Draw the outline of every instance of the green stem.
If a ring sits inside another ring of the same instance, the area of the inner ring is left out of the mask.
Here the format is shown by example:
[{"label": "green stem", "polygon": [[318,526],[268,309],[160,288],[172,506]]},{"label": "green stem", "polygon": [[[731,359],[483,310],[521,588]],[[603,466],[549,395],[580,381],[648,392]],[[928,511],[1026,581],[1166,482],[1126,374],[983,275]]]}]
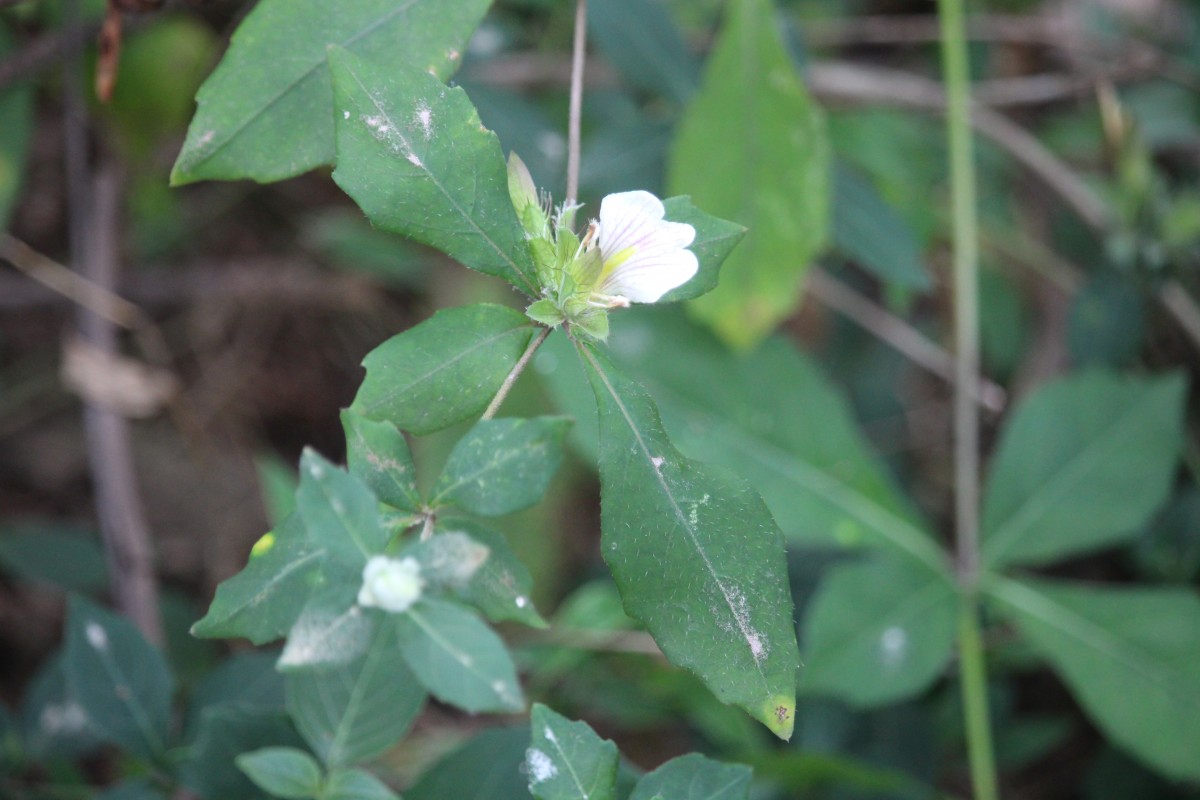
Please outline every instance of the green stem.
[{"label": "green stem", "polygon": [[943,72],[947,98],[947,134],[949,145],[952,202],[954,317],[956,349],[955,372],[955,492],[957,569],[960,586],[959,654],[967,745],[975,800],[997,800],[998,785],[990,727],[985,659],[980,628],[977,586],[979,581],[979,414],[975,399],[978,395],[979,353],[978,262],[978,226],[972,137],[970,123],[970,83],[965,22],[964,0],[939,0]]},{"label": "green stem", "polygon": [[999,797],[991,731],[985,660],[979,621],[979,608],[975,593],[964,593],[960,600],[959,627],[959,652],[960,674],[969,761],[975,800],[995,800]]}]

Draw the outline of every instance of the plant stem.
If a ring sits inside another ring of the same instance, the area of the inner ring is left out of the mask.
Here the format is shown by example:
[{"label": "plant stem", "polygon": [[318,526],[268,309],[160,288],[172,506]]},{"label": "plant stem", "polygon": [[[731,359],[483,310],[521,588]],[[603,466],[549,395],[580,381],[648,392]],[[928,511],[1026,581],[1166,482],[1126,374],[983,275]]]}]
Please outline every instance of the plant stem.
[{"label": "plant stem", "polygon": [[586,49],[587,0],[577,0],[575,22],[571,71],[568,130],[568,156],[566,202],[568,206],[577,202],[580,165],[581,145],[580,141],[583,92],[583,78]]},{"label": "plant stem", "polygon": [[955,460],[957,569],[960,586],[959,656],[969,761],[975,800],[995,800],[999,793],[991,739],[985,661],[980,631],[977,587],[979,579],[979,417],[977,405],[979,364],[978,229],[971,131],[969,70],[965,25],[964,0],[939,0],[944,80],[947,99],[947,133],[950,154],[953,248],[954,323],[956,347],[954,444]]},{"label": "plant stem", "polygon": [[551,330],[550,328],[541,328],[537,335],[533,338],[525,351],[509,373],[495,396],[480,419],[487,420],[493,418],[519,376],[538,349],[548,336]]}]

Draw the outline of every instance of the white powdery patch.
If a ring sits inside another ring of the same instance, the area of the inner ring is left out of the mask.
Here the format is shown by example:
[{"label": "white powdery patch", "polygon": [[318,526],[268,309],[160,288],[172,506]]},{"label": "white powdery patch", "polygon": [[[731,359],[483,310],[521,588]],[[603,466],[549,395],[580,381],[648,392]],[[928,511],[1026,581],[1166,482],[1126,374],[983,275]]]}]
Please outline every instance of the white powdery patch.
[{"label": "white powdery patch", "polygon": [[432,121],[433,123],[433,116],[432,111],[428,105],[422,102],[417,106],[415,118],[421,129],[424,137],[427,141],[431,139],[433,132]]},{"label": "white powdery patch", "polygon": [[[720,623],[723,630],[728,633],[740,636],[745,640],[757,664],[761,665],[768,655],[770,650],[769,639],[751,625],[751,615],[747,600],[743,592],[735,588],[726,589],[725,596],[728,602],[728,607],[734,617],[734,624]],[[722,616],[717,608],[713,608],[712,612],[718,619]]]},{"label": "white powdery patch", "polygon": [[651,456],[651,462],[656,471],[660,470],[660,469],[664,463],[665,459],[659,456]]},{"label": "white powdery patch", "polygon": [[75,703],[65,703],[60,705],[53,704],[45,706],[39,716],[40,727],[47,733],[60,735],[81,732],[88,726],[88,716],[81,706]]},{"label": "white powdery patch", "polygon": [[550,780],[558,774],[558,770],[549,756],[543,752],[531,747],[526,754],[526,762],[529,772],[531,784],[539,784]]},{"label": "white powdery patch", "polygon": [[406,156],[406,159],[415,166],[419,167],[423,167],[423,163],[419,157],[414,153],[409,152]]},{"label": "white powdery patch", "polygon": [[430,540],[425,562],[422,566],[422,572],[435,582],[460,587],[465,586],[490,556],[490,549],[461,532],[451,531],[439,535]]},{"label": "white powdery patch", "polygon": [[898,626],[891,626],[884,630],[879,639],[879,647],[882,660],[885,665],[891,667],[899,663],[905,656],[908,648],[909,638],[906,632]]},{"label": "white powdery patch", "polygon": [[104,629],[98,623],[90,622],[85,627],[85,635],[90,645],[97,651],[103,651],[108,649],[108,638]]},{"label": "white powdery patch", "polygon": [[317,666],[340,664],[352,659],[365,649],[365,641],[372,629],[366,623],[360,607],[354,606],[342,613],[321,612],[302,615],[290,633],[279,662],[281,666]]},{"label": "white powdery patch", "polygon": [[553,731],[549,726],[545,726],[543,732],[544,738],[548,741],[557,745],[558,741],[556,736]]},{"label": "white powdery patch", "polygon": [[522,609],[526,607],[529,601],[526,597],[522,596],[517,596],[514,601],[517,607]]},{"label": "white powdery patch", "polygon": [[345,120],[349,120],[351,115],[350,111],[348,110],[344,110],[343,113],[343,119]]}]

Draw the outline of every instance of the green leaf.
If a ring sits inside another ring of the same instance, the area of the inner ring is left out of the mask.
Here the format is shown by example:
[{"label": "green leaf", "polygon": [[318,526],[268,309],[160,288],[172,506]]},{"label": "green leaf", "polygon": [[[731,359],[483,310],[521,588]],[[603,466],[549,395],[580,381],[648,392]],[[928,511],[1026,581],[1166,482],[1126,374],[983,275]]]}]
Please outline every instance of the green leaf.
[{"label": "green leaf", "polygon": [[668,186],[671,194],[690,194],[696,205],[717,216],[744,224],[751,230],[744,244],[727,259],[720,287],[692,303],[693,312],[729,343],[745,347],[758,342],[798,305],[802,279],[808,264],[824,246],[829,225],[830,157],[823,115],[809,96],[795,72],[775,23],[773,5],[767,0],[746,0],[727,5],[727,20],[708,63],[701,89],[686,111],[669,157]]},{"label": "green leaf", "polygon": [[[609,343],[614,359],[643,383],[656,401],[671,440],[689,457],[730,467],[759,490],[788,540],[804,545],[882,546],[911,556],[938,570],[946,559],[857,428],[846,400],[812,360],[784,339],[774,339],[741,356],[733,354],[706,331],[690,323],[679,309],[635,309],[618,325]],[[551,337],[534,366],[546,377],[562,409],[576,417],[577,438],[595,449],[594,405],[564,337]]]},{"label": "green leaf", "polygon": [[366,771],[358,769],[336,770],[329,775],[321,800],[400,800],[399,796],[378,779]]},{"label": "green leaf", "polygon": [[320,580],[320,566],[326,551],[310,542],[302,518],[297,514],[291,514],[275,530],[264,535],[255,545],[243,570],[220,584],[208,612],[192,628],[193,635],[208,638],[245,637],[255,644],[262,644],[280,638],[287,633],[300,614],[313,588]]},{"label": "green leaf", "polygon": [[881,198],[871,183],[846,166],[839,165],[834,171],[834,191],[832,228],[835,247],[888,286],[919,290],[928,290],[932,283],[922,263],[921,252],[916,237],[904,219]]},{"label": "green leaf", "polygon": [[255,711],[239,708],[213,707],[203,713],[195,740],[185,751],[186,759],[178,772],[180,783],[208,800],[263,800],[263,794],[235,764],[236,757],[243,753],[265,747],[304,747],[283,713]]},{"label": "green leaf", "polygon": [[1014,564],[1040,564],[1088,552],[1131,538],[1167,498],[1183,438],[1183,404],[1186,386],[1181,375],[1157,379],[1128,379],[1106,372],[1088,372],[1045,386],[1019,406],[1004,429],[984,492],[982,523],[984,563],[993,569]]},{"label": "green leaf", "polygon": [[361,0],[349,6],[334,5],[322,0],[262,0],[240,25],[224,58],[197,94],[198,109],[172,173],[172,183],[177,185],[199,180],[250,178],[264,183],[293,176],[334,160],[335,144],[330,80],[326,65],[326,50],[331,43],[345,47],[387,72],[408,68],[431,71],[444,79],[455,71],[468,38],[489,6],[488,0],[464,0],[448,5],[438,0]]},{"label": "green leaf", "polygon": [[28,521],[0,528],[0,567],[14,576],[26,580],[53,585],[69,591],[98,592],[108,587],[108,579],[104,554],[93,531],[48,521]]},{"label": "green leaf", "polygon": [[481,516],[500,516],[530,507],[540,500],[561,462],[563,441],[572,421],[564,417],[539,417],[532,419],[513,418],[481,420],[456,444],[433,490],[430,506],[452,505]]},{"label": "green leaf", "polygon": [[329,670],[308,670],[288,673],[286,681],[288,710],[297,728],[325,764],[330,767],[345,766],[366,761],[384,752],[398,742],[408,730],[424,703],[426,695],[416,678],[399,658],[394,630],[391,625],[380,625],[365,655],[349,664]]},{"label": "green leaf", "polygon": [[528,797],[527,778],[520,772],[530,737],[530,727],[523,725],[487,729],[469,739],[460,747],[440,760],[424,773],[416,784],[405,792],[405,800],[446,800],[450,798],[469,798],[473,800],[511,800],[515,798]]},{"label": "green leaf", "polygon": [[[14,85],[0,91],[0,230],[6,229],[10,214],[18,196],[30,143],[32,139],[34,116],[34,96],[32,83],[19,81]],[[0,56],[7,56],[12,49],[10,37],[5,26],[0,23]]]},{"label": "green leaf", "polygon": [[511,658],[502,640],[475,615],[453,603],[432,598],[424,598],[406,612],[394,618],[404,659],[428,691],[440,700],[471,712],[521,711],[524,707],[524,701]]},{"label": "green leaf", "polygon": [[351,409],[367,418],[391,422],[399,428],[419,434],[441,430],[483,411],[525,350],[533,334],[533,325],[519,312],[501,306],[482,304],[439,311],[430,319],[394,337],[368,354],[362,363],[368,371]]},{"label": "green leaf", "polygon": [[693,93],[699,80],[700,68],[665,6],[661,3],[648,0],[593,0],[588,9],[589,34],[612,64],[635,86],[662,94],[681,105],[685,103]]},{"label": "green leaf", "polygon": [[296,494],[297,511],[303,520],[311,541],[324,548],[329,555],[348,566],[361,568],[371,556],[383,553],[392,537],[380,522],[377,498],[361,480],[330,463],[310,448],[306,448],[301,458],[299,487]]},{"label": "green leaf", "polygon": [[332,177],[379,229],[399,233],[440,250],[470,268],[505,279],[530,295],[537,294],[532,256],[508,193],[506,164],[497,136],[482,126],[474,106],[462,88],[450,88],[420,67],[386,66],[361,60],[341,48],[330,48],[329,61],[334,83],[334,104],[337,129],[337,167]]},{"label": "green leaf", "polygon": [[280,670],[296,670],[343,665],[357,658],[366,652],[374,638],[379,621],[378,614],[366,611],[354,602],[361,583],[360,574],[346,572],[331,580],[328,587],[310,597],[289,632],[277,665]]},{"label": "green leaf", "polygon": [[[519,559],[502,534],[471,520],[459,518],[443,518],[438,521],[433,538],[414,546],[411,552],[422,564],[423,574],[429,574],[429,569],[447,571],[445,563],[455,558],[450,571],[460,573],[461,553],[468,548],[481,548],[487,556],[460,580],[454,579],[447,582],[447,588],[461,600],[475,607],[492,622],[515,621],[534,627],[546,627],[546,623],[534,606],[531,598],[533,582],[528,570]],[[442,539],[452,544],[443,548]],[[461,540],[468,542],[465,548]]]},{"label": "green leaf", "polygon": [[995,577],[984,586],[998,608],[1056,668],[1090,716],[1112,741],[1164,774],[1179,780],[1200,780],[1200,761],[1196,757],[1196,743],[1200,741],[1200,601],[1193,591],[1178,589],[1108,588],[1078,586],[1052,581],[1027,579],[1015,581]]},{"label": "green leaf", "polygon": [[665,303],[693,299],[711,291],[718,286],[720,268],[730,254],[746,234],[746,228],[741,225],[712,216],[695,207],[688,196],[679,196],[664,200],[665,218],[670,221],[690,224],[696,229],[696,238],[688,248],[697,256],[699,267],[696,275],[687,282],[664,295],[658,302]]},{"label": "green leaf", "polygon": [[74,594],[69,601],[66,627],[64,668],[71,697],[82,707],[94,731],[108,741],[115,743],[144,758],[155,760],[163,755],[170,718],[173,680],[162,654],[145,640],[131,622]]},{"label": "green leaf", "polygon": [[837,566],[824,578],[807,611],[803,640],[804,664],[799,687],[805,694],[830,694],[862,707],[895,702],[916,694],[932,683],[942,672],[951,654],[955,636],[958,598],[949,576],[912,560],[891,557]]},{"label": "green leaf", "polygon": [[35,759],[44,760],[61,758],[72,759],[88,754],[99,748],[101,742],[90,724],[86,711],[71,694],[64,666],[64,653],[60,651],[46,661],[25,690],[21,716],[21,736],[24,752]]},{"label": "green leaf", "polygon": [[711,760],[701,755],[692,753],[667,762],[640,780],[629,800],[652,800],[658,796],[667,800],[747,800],[752,774],[751,769],[743,765],[725,764]]},{"label": "green leaf", "polygon": [[616,745],[599,737],[586,723],[567,719],[541,704],[534,704],[531,717],[531,741],[525,762],[529,778],[529,790],[537,800],[610,800],[614,797],[619,756]]},{"label": "green leaf", "polygon": [[783,739],[790,736],[794,722],[797,651],[787,579],[783,538],[764,503],[748,482],[727,470],[686,459],[671,444],[661,426],[657,410],[645,390],[615,370],[607,358],[589,347],[578,347],[597,400],[599,412],[603,555],[615,578],[627,612],[645,624],[671,662],[693,670],[721,701],[742,707]]},{"label": "green leaf", "polygon": [[350,473],[366,483],[379,500],[401,510],[416,513],[420,511],[422,504],[415,478],[415,468],[409,447],[402,433],[392,423],[369,420],[347,408],[341,415],[347,443],[347,460]]},{"label": "green leaf", "polygon": [[287,747],[267,747],[237,756],[234,763],[260,788],[273,796],[299,800],[316,797],[321,790],[323,775],[320,765],[307,752]]},{"label": "green leaf", "polygon": [[191,693],[186,717],[185,738],[190,740],[206,709],[219,707],[232,707],[270,712],[285,710],[283,676],[274,669],[277,654],[269,651],[247,650],[231,656],[210,672],[195,687]]}]

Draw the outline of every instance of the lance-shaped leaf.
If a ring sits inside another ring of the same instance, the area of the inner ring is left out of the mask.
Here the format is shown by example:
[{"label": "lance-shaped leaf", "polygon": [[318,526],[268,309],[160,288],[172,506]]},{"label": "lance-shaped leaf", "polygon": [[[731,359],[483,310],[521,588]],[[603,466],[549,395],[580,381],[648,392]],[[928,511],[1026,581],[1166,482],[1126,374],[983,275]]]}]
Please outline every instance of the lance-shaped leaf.
[{"label": "lance-shaped leaf", "polygon": [[629,800],[746,800],[753,772],[746,765],[724,764],[694,753],[673,759],[641,778]]},{"label": "lance-shaped leaf", "polygon": [[563,417],[540,417],[532,419],[513,418],[481,420],[456,444],[433,490],[431,506],[452,505],[481,516],[498,516],[515,512],[536,504],[541,498],[561,462],[563,441],[572,421]]},{"label": "lance-shaped leaf", "polygon": [[297,728],[328,767],[344,766],[366,761],[386,751],[403,737],[423,705],[426,693],[400,658],[393,625],[380,625],[366,654],[352,663],[330,670],[308,670],[288,673],[286,685],[288,711]]},{"label": "lance-shaped leaf", "polygon": [[147,759],[156,759],[164,755],[174,681],[160,651],[147,642],[130,621],[77,596],[72,596],[69,604],[63,666],[71,696],[82,708],[94,731],[105,739]]},{"label": "lance-shaped leaf", "polygon": [[579,347],[599,408],[600,472],[602,495],[602,548],[628,613],[645,624],[671,662],[695,671],[721,701],[739,705],[785,740],[793,731],[797,654],[782,535],[760,497],[746,481],[725,469],[684,458],[667,439],[654,404],[643,388],[616,371],[605,356],[583,345]]},{"label": "lance-shaped leaf", "polygon": [[464,0],[450,4],[435,0],[358,0],[350,4],[334,4],[321,0],[261,0],[235,32],[228,52],[197,94],[198,109],[172,174],[172,182],[178,185],[198,180],[250,178],[262,182],[290,177],[334,161],[335,145],[330,78],[325,62],[328,45],[341,45],[389,72],[405,66],[447,77],[457,68],[465,43],[490,4],[489,0]]},{"label": "lance-shaped leaf", "polygon": [[987,482],[982,511],[983,560],[993,568],[1016,563],[1042,563],[1104,547],[1136,535],[1152,513],[1167,499],[1183,437],[1183,405],[1186,386],[1181,375],[1152,380],[1133,380],[1102,372],[1089,372],[1050,384],[1024,402],[1005,428]]},{"label": "lance-shaped leaf", "polygon": [[1178,780],[1200,781],[1200,763],[1196,748],[1200,738],[1200,600],[1192,590],[1087,587],[1052,581],[1024,579],[1018,582],[995,577],[984,585],[1001,612],[1015,624],[1031,645],[1054,665],[1094,721],[1114,742],[1158,770]]},{"label": "lance-shaped leaf", "polygon": [[439,311],[430,319],[394,337],[368,354],[362,363],[368,371],[351,409],[370,419],[387,420],[402,429],[421,435],[446,428],[483,411],[525,350],[532,336],[533,326],[523,314],[503,306],[482,304]]},{"label": "lance-shaped leaf", "polygon": [[332,177],[355,201],[378,228],[404,235],[436,248],[474,270],[503,278],[532,296],[536,291],[532,256],[508,193],[506,163],[496,134],[484,128],[471,101],[461,88],[450,88],[420,67],[385,67],[363,60],[335,47],[328,53],[334,84],[334,116],[337,127],[337,167]]},{"label": "lance-shaped leaf", "polygon": [[835,695],[861,707],[898,701],[923,689],[939,676],[950,657],[954,641],[958,598],[949,576],[912,560],[893,557],[837,566],[823,580],[807,612],[803,645],[805,665],[800,682],[801,692]]},{"label": "lance-shaped leaf", "polygon": [[612,800],[615,792],[619,754],[615,744],[600,737],[584,722],[569,720],[541,704],[535,704],[531,716],[531,740],[525,762],[529,780],[529,790],[537,800]]},{"label": "lance-shaped leaf", "polygon": [[362,567],[371,556],[384,552],[391,537],[380,522],[377,498],[361,480],[332,464],[312,450],[306,448],[301,459],[300,482],[296,497],[296,507],[308,530],[310,540],[327,551],[330,556],[350,567]]},{"label": "lance-shaped leaf", "polygon": [[220,583],[208,612],[192,626],[192,635],[208,638],[245,637],[255,644],[262,644],[280,638],[288,631],[299,615],[311,591],[320,581],[320,567],[326,551],[310,542],[302,518],[293,512],[274,530],[264,535],[252,549],[246,566],[239,573]]},{"label": "lance-shaped leaf", "polygon": [[399,509],[414,513],[419,512],[422,504],[416,481],[416,473],[410,449],[402,433],[392,423],[370,420],[347,408],[341,415],[347,443],[347,459],[349,471],[367,485],[380,501]]},{"label": "lance-shaped leaf", "polygon": [[524,699],[516,677],[515,667],[502,640],[474,614],[454,603],[432,598],[425,598],[402,614],[395,615],[395,624],[403,657],[426,689],[440,700],[471,712],[492,711],[520,711],[524,706]]},{"label": "lance-shaped leaf", "polygon": [[825,244],[829,222],[829,147],[822,113],[806,92],[783,45],[770,0],[744,0],[726,5],[726,23],[709,58],[701,88],[688,107],[669,156],[668,184],[671,193],[690,194],[696,205],[713,214],[748,226],[747,240],[727,259],[719,288],[691,304],[696,314],[730,343],[744,347],[759,341],[798,305],[804,270]]},{"label": "lance-shaped leaf", "polygon": [[665,217],[668,221],[691,224],[696,232],[696,236],[689,248],[697,257],[699,264],[697,273],[687,282],[664,295],[658,302],[663,303],[692,299],[713,290],[718,285],[720,268],[730,254],[746,234],[746,228],[741,225],[715,217],[695,207],[688,196],[679,196],[664,200]]}]

